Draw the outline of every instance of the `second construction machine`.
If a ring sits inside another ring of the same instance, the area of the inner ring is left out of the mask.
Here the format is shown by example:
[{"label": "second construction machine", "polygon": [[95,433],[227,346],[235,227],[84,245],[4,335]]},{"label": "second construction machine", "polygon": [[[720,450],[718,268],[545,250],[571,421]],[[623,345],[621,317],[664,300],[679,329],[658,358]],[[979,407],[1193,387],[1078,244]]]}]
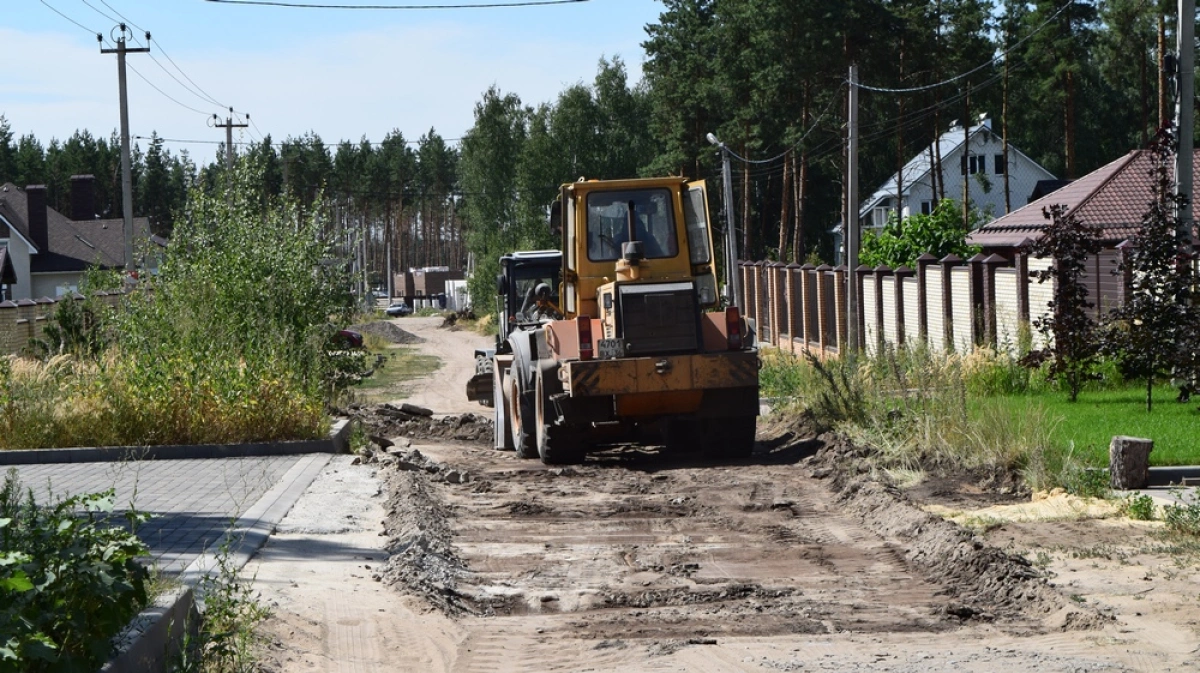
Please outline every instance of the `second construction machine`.
[{"label": "second construction machine", "polygon": [[759,405],[759,357],[752,333],[736,307],[720,309],[705,184],[675,177],[664,178],[577,182],[563,185],[552,210],[551,227],[560,231],[562,260],[555,293],[542,292],[543,305],[552,301],[538,323],[508,333],[504,371],[495,372],[496,448],[513,448],[523,457],[538,457],[547,464],[577,463],[591,450],[617,444],[663,444],[668,451],[695,453],[717,458],[737,458],[751,454]]}]

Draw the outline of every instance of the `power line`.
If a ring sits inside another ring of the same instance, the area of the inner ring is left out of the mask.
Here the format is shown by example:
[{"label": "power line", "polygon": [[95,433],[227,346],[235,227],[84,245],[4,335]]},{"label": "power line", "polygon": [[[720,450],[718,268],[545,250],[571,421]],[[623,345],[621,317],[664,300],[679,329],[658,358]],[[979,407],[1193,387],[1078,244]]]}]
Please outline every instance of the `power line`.
[{"label": "power line", "polygon": [[[167,142],[182,144],[222,144],[222,141],[195,139],[168,138],[160,137],[157,139]],[[270,145],[277,147],[281,147],[285,145],[294,145],[299,143],[284,141],[274,141]],[[344,141],[340,141],[335,143],[319,143],[323,147],[339,147]],[[463,138],[442,138],[447,143],[459,142]],[[234,142],[235,145],[241,145],[262,144],[244,141]],[[418,145],[420,140],[406,140],[405,145]],[[369,142],[368,145],[372,147],[379,147],[383,145],[383,142]],[[149,139],[149,137],[143,136],[133,136],[137,139]],[[357,147],[362,144],[354,141],[351,145]],[[207,116],[212,116],[208,113],[201,113]]]},{"label": "power line", "polygon": [[104,0],[99,0],[102,4],[112,11],[126,23],[132,26],[138,30],[144,33],[150,31],[146,31],[139,26],[128,19],[117,10],[110,5]]},{"label": "power line", "polygon": [[760,160],[752,160],[739,155],[731,149],[725,146],[725,149],[731,156],[746,164],[770,164],[784,157],[790,152],[798,147],[813,133],[828,114],[831,107],[837,100],[837,94],[841,89],[840,85],[831,97],[830,101],[820,115],[803,135],[789,147],[777,155],[768,159]]},{"label": "power line", "polygon": [[94,11],[110,21],[114,23],[121,23],[121,22],[107,14],[88,2],[88,0],[81,0],[83,3]]},{"label": "power line", "polygon": [[42,4],[66,20],[83,29],[92,35],[100,35],[100,32],[92,30],[62,12],[49,4],[46,0],[39,0]]},{"label": "power line", "polygon": [[288,2],[276,0],[205,0],[212,3],[265,6],[288,8],[325,9],[366,10],[426,10],[449,9],[477,9],[540,6],[570,4],[586,2],[591,0],[528,0],[511,2],[454,4],[440,5],[384,5],[380,4],[358,5],[344,5],[295,2]]},{"label": "power line", "polygon": [[[222,108],[228,108],[229,106],[217,100],[201,87],[178,65],[164,48],[161,41],[156,41],[157,48],[167,59],[175,69],[191,86],[186,85],[151,54],[151,58],[159,68],[184,89],[206,103],[211,103]],[[118,16],[125,23],[134,27],[146,34],[147,42],[151,39],[149,33],[123,15],[105,0],[99,0],[102,4]],[[87,5],[111,20],[116,21],[92,5],[86,0],[81,0]]]},{"label": "power line", "polygon": [[893,88],[875,87],[859,83],[855,84],[859,89],[885,93],[912,93],[925,91],[956,82],[983,69],[994,65],[1009,55],[1009,53],[1048,27],[1055,18],[1073,4],[1075,0],[1065,0],[1067,1],[1033,31],[986,62],[972,69],[938,82],[917,87],[903,88]]},{"label": "power line", "polygon": [[163,48],[161,41],[156,41],[159,50],[185,79],[193,85],[197,91],[199,91],[208,102],[211,102],[223,108],[231,107],[218,101],[192,80]]},{"label": "power line", "polygon": [[199,110],[183,103],[166,93],[143,75],[135,68],[131,65],[127,66],[146,83],[157,92],[173,102],[182,107],[207,117],[209,117],[211,113]]}]

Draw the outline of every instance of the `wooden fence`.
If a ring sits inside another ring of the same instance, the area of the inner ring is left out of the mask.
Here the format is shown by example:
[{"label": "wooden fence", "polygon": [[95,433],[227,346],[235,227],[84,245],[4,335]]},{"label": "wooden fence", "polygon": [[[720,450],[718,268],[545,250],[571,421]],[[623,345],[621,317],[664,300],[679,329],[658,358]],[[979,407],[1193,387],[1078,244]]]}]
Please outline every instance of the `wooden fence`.
[{"label": "wooden fence", "polygon": [[[927,254],[920,257],[915,268],[860,267],[852,273],[843,266],[836,267],[759,262],[740,262],[743,313],[756,321],[759,341],[794,352],[810,351],[821,358],[835,356],[847,345],[847,294],[849,282],[857,283],[860,298],[858,316],[860,347],[871,353],[886,344],[897,346],[923,340],[935,351],[968,352],[981,345],[1015,352],[1023,327],[1046,314],[1054,292],[1053,280],[1038,284],[1029,273],[1049,268],[1051,261],[1019,254],[1010,259],[999,255],[977,255],[967,260],[951,255],[941,259]],[[1088,286],[1094,314],[1099,318],[1123,300],[1125,284],[1115,271],[1120,252],[1108,249],[1090,260],[1084,281]],[[1034,332],[1033,345],[1041,345],[1042,337]]]}]

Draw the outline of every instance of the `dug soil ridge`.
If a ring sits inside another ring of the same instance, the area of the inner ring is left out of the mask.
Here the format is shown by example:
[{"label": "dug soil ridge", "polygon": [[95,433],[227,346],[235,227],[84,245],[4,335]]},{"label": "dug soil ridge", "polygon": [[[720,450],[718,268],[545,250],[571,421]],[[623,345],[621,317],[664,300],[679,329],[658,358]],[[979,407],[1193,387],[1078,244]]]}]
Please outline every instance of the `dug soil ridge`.
[{"label": "dug soil ridge", "polygon": [[1100,628],[1113,621],[1112,617],[1073,604],[1022,556],[1011,554],[987,544],[972,532],[921,509],[896,487],[872,477],[863,457],[870,454],[871,449],[857,446],[837,433],[825,433],[819,437],[822,447],[806,462],[814,476],[828,479],[840,503],[876,535],[903,550],[906,561],[929,580],[941,585],[954,600],[944,608],[948,614],[964,619],[1018,621],[1032,617],[1040,620],[1045,628],[1065,630],[1084,630]]}]

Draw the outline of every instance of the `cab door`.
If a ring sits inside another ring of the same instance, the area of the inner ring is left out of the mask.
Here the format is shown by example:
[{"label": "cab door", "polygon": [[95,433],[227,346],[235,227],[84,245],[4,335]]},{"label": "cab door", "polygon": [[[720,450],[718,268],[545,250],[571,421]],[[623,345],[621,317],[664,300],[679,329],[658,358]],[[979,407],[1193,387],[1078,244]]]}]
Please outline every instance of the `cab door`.
[{"label": "cab door", "polygon": [[709,308],[716,306],[719,300],[715,273],[716,267],[714,257],[705,181],[701,180],[688,183],[682,194],[682,207],[688,246],[692,275],[695,280],[699,302],[702,307]]}]

